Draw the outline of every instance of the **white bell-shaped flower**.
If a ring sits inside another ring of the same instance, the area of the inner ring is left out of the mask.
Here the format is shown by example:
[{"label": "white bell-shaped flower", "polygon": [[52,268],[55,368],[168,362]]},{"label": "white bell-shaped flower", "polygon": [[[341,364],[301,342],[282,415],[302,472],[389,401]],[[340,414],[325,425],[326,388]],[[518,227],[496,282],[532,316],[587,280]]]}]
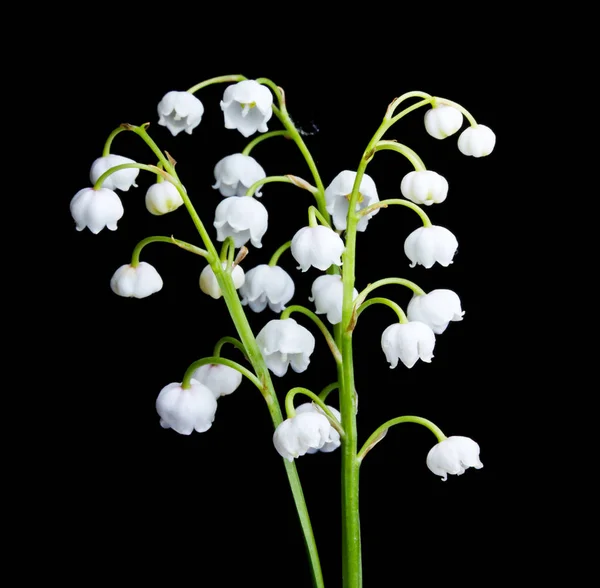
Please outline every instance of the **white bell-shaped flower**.
[{"label": "white bell-shaped flower", "polygon": [[96,190],[92,188],[86,188],[79,191],[72,199],[70,203],[70,212],[76,224],[76,228],[79,232],[88,227],[92,233],[97,234],[105,227],[113,231],[117,229],[117,221],[124,215],[124,209],[121,201],[119,197],[114,191],[104,188]]},{"label": "white bell-shaped flower", "polygon": [[200,433],[207,431],[213,424],[217,407],[217,401],[212,390],[192,378],[190,388],[184,390],[181,383],[171,383],[162,389],[156,401],[156,410],[160,417],[160,425],[164,428],[171,428],[180,434],[189,435],[195,430]]},{"label": "white bell-shaped flower", "polygon": [[274,319],[268,322],[257,335],[256,340],[268,368],[277,376],[284,377],[290,365],[295,372],[299,373],[306,370],[310,362],[310,357],[315,347],[315,339],[308,329],[300,325],[293,318],[281,319]]},{"label": "white bell-shaped flower", "polygon": [[176,187],[171,183],[167,181],[152,184],[148,189],[145,198],[145,204],[148,211],[154,215],[163,215],[175,210],[185,203]]},{"label": "white bell-shaped flower", "polygon": [[447,289],[436,289],[424,295],[415,295],[408,304],[407,311],[407,316],[410,321],[419,321],[428,325],[436,335],[442,334],[446,329],[450,321],[461,321],[465,313],[462,309],[460,299],[456,293]]},{"label": "white bell-shaped flower", "polygon": [[441,203],[446,199],[449,187],[447,180],[442,176],[434,171],[426,170],[420,171],[413,171],[404,176],[401,183],[401,191],[405,198],[415,203],[428,206],[434,203]]},{"label": "white bell-shaped flower", "polygon": [[276,449],[281,456],[291,462],[295,458],[306,454],[309,449],[320,449],[330,440],[332,427],[329,421],[323,414],[316,412],[304,412],[287,419],[278,426],[273,435],[273,442]]},{"label": "white bell-shaped flower", "polygon": [[240,385],[242,381],[242,374],[237,370],[221,364],[206,364],[196,369],[192,375],[192,379],[196,380],[211,390],[216,398],[233,393]]},{"label": "white bell-shaped flower", "polygon": [[[214,174],[216,182],[212,187],[219,190],[222,196],[228,197],[235,196],[244,196],[249,188],[256,182],[265,178],[266,174],[264,170],[253,157],[239,153],[235,153],[220,160],[216,165],[214,169]],[[259,197],[262,195],[260,187],[255,191],[254,196]]]},{"label": "white bell-shaped flower", "polygon": [[[104,180],[101,187],[110,190],[118,189],[124,191],[128,191],[132,186],[137,187],[135,181],[140,172],[140,168],[126,168],[113,173]],[[93,162],[90,172],[90,181],[93,184],[108,170],[119,165],[137,163],[133,160],[123,156],[112,154],[98,158]]]},{"label": "white bell-shaped flower", "polygon": [[145,262],[139,262],[136,268],[129,264],[121,266],[113,275],[110,282],[110,286],[113,292],[118,295],[123,297],[144,298],[161,290],[163,285],[163,280],[155,268],[151,265]]},{"label": "white bell-shaped flower", "polygon": [[493,131],[488,127],[484,125],[472,126],[464,130],[459,137],[458,142],[458,148],[464,155],[473,156],[477,158],[488,155],[493,151],[496,141],[496,137]]},{"label": "white bell-shaped flower", "polygon": [[340,236],[334,231],[327,227],[319,225],[315,227],[302,227],[294,236],[291,243],[291,252],[293,256],[299,264],[298,268],[305,272],[312,266],[323,271],[327,270],[332,265],[342,266],[341,256],[345,249],[344,243]]},{"label": "white bell-shaped flower", "polygon": [[[334,325],[339,323],[342,319],[343,291],[343,284],[341,275],[322,275],[315,279],[312,285],[311,292],[312,296],[308,299],[315,302],[316,314],[327,314],[327,320]],[[353,291],[353,300],[358,296],[358,292],[355,288]]]},{"label": "white bell-shaped flower", "polygon": [[431,268],[436,262],[445,267],[453,263],[453,259],[458,247],[458,242],[454,234],[444,227],[434,225],[429,227],[421,227],[409,234],[404,243],[404,252],[411,262],[410,267],[414,267],[418,264],[422,265],[426,268]]},{"label": "white bell-shaped flower", "polygon": [[[340,436],[337,430],[332,425],[330,432],[329,439],[325,442],[323,446],[318,449],[310,447],[307,451],[308,454],[313,454],[319,451],[326,453],[331,452],[338,448],[341,444]],[[300,405],[295,408],[296,414],[311,413],[324,414],[321,408],[314,403],[308,402]],[[341,414],[337,409],[329,405],[325,405],[331,411],[341,425]]]},{"label": "white bell-shaped flower", "polygon": [[267,123],[272,115],[273,96],[268,88],[253,80],[245,80],[227,87],[224,92],[223,99],[220,104],[224,115],[225,128],[230,129],[237,129],[246,138],[258,131],[263,132],[268,131]]},{"label": "white bell-shaped flower", "polygon": [[252,197],[240,197],[238,198],[227,198],[221,201],[215,211],[215,217],[214,226],[217,230],[217,239],[224,242],[227,237],[232,237],[237,249],[250,240],[253,246],[257,248],[262,248],[261,240],[268,227],[268,212],[264,205]]},{"label": "white bell-shaped flower", "polygon": [[435,344],[435,335],[431,328],[424,323],[417,321],[412,321],[408,323],[396,323],[386,328],[382,335],[381,343],[386,359],[390,364],[390,369],[396,368],[399,359],[407,368],[412,368],[419,358],[426,363],[430,363],[433,357],[433,351]]},{"label": "white bell-shaped flower", "polygon": [[445,105],[440,105],[432,108],[425,113],[424,122],[426,130],[431,136],[437,139],[443,139],[457,132],[463,124],[463,115],[459,110],[451,106]]},{"label": "white bell-shaped flower", "polygon": [[429,452],[426,459],[427,466],[434,474],[442,477],[442,481],[447,481],[447,474],[456,475],[461,475],[470,467],[477,469],[481,469],[483,465],[479,458],[480,448],[478,444],[470,438],[462,436],[451,436],[435,445]]},{"label": "white bell-shaped flower", "polygon": [[288,273],[279,266],[270,266],[266,264],[261,264],[247,272],[245,278],[245,283],[241,286],[240,291],[243,305],[249,305],[254,312],[262,312],[268,304],[270,309],[277,313],[281,312],[285,309],[285,305],[290,301],[294,294],[295,290],[294,282]]},{"label": "white bell-shaped flower", "polygon": [[174,137],[183,130],[189,134],[200,124],[204,111],[204,107],[201,101],[191,93],[183,91],[169,91],[160,101],[157,108],[159,116],[159,125],[167,127]]},{"label": "white bell-shaped flower", "polygon": [[[345,230],[347,225],[347,217],[350,197],[356,176],[356,172],[345,170],[338,174],[325,190],[326,206],[327,211],[332,215],[334,224],[337,230]],[[360,185],[358,199],[356,206],[356,211],[361,210],[379,201],[378,193],[374,182],[372,178],[366,174],[364,174]],[[357,231],[364,231],[370,218],[379,212],[379,209],[375,209],[367,215],[360,218],[357,224]]]},{"label": "white bell-shaped flower", "polygon": [[[204,293],[209,295],[215,299],[219,299],[222,295],[217,279],[210,265],[208,265],[202,270],[199,281],[200,288]],[[245,278],[244,271],[238,263],[232,270],[232,277],[235,288],[238,289],[244,284]],[[228,262],[224,261],[222,263],[222,267],[225,268]]]}]

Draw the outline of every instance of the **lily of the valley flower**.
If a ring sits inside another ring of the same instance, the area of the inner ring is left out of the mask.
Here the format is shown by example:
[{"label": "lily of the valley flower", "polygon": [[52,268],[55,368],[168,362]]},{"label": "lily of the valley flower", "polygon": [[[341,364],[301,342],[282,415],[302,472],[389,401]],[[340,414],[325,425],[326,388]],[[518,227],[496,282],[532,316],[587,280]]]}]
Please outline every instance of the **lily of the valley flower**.
[{"label": "lily of the valley flower", "polygon": [[[239,153],[235,153],[220,160],[216,165],[214,169],[214,174],[216,182],[212,187],[219,190],[222,196],[228,197],[235,196],[244,196],[249,188],[256,182],[265,178],[266,174],[264,170],[253,157]],[[254,196],[259,197],[262,195],[260,188],[254,192]]]},{"label": "lily of the valley flower", "polygon": [[425,113],[424,122],[426,130],[431,136],[437,139],[443,139],[457,132],[463,124],[463,116],[461,112],[455,108],[447,105],[440,105],[432,108]]},{"label": "lily of the valley flower", "polygon": [[163,285],[163,280],[155,268],[151,265],[145,262],[140,262],[135,267],[129,264],[121,266],[113,275],[110,282],[110,286],[113,292],[118,295],[123,297],[144,298],[161,290]]},{"label": "lily of the valley flower", "polygon": [[417,204],[430,205],[434,203],[441,203],[446,199],[449,187],[446,179],[435,171],[428,170],[410,172],[402,179],[401,186],[401,192],[407,199]]},{"label": "lily of the valley flower", "polygon": [[[314,301],[317,315],[327,313],[327,320],[334,325],[339,323],[342,319],[343,289],[343,283],[340,275],[322,275],[315,279],[312,286],[310,301]],[[358,296],[358,292],[355,288],[353,291],[353,300]]]},{"label": "lily of the valley flower", "polygon": [[196,369],[192,375],[192,379],[196,380],[211,390],[216,398],[233,393],[240,385],[242,381],[242,374],[237,370],[221,364],[206,364]]},{"label": "lily of the valley flower", "polygon": [[476,125],[468,128],[463,131],[459,137],[458,142],[458,148],[464,155],[476,157],[488,156],[493,151],[496,141],[496,136],[490,128],[484,125]]},{"label": "lily of the valley flower", "polygon": [[436,262],[445,267],[451,264],[458,247],[458,242],[455,236],[447,229],[443,227],[434,225],[429,227],[421,227],[409,234],[404,243],[404,251],[411,262],[410,267],[414,267],[418,264],[422,265],[426,268],[431,268]]},{"label": "lily of the valley flower", "polygon": [[237,129],[246,138],[258,131],[263,132],[269,131],[266,123],[270,120],[273,113],[272,109],[273,97],[269,89],[254,80],[245,80],[227,87],[224,92],[223,99],[220,104],[224,115],[225,128],[230,129]]},{"label": "lily of the valley flower", "polygon": [[79,232],[88,227],[92,233],[97,234],[105,227],[113,231],[117,229],[117,221],[124,215],[124,209],[121,201],[118,195],[113,191],[105,188],[101,188],[97,190],[93,188],[86,188],[79,191],[72,199],[70,203],[70,212],[76,224],[76,228]]},{"label": "lily of the valley flower", "polygon": [[319,225],[315,227],[302,227],[294,236],[291,243],[291,252],[293,256],[299,264],[299,269],[305,272],[312,266],[323,271],[327,270],[332,265],[342,266],[341,256],[345,249],[344,243],[340,236],[334,231],[327,227]]},{"label": "lily of the valley flower", "polygon": [[[331,427],[329,436],[329,440],[324,443],[322,447],[318,448],[311,447],[307,451],[308,454],[313,454],[319,451],[326,453],[332,452],[341,445],[340,436],[338,432],[335,428]],[[311,413],[324,414],[321,408],[314,404],[309,402],[310,403],[303,403],[295,408],[296,414]],[[327,407],[341,424],[341,414],[337,409],[327,404]]]},{"label": "lily of the valley flower", "polygon": [[[202,270],[199,282],[200,288],[204,293],[209,295],[215,299],[219,299],[222,295],[217,279],[210,265],[208,265]],[[232,270],[232,277],[235,288],[238,289],[244,284],[245,278],[244,271],[238,263]],[[228,262],[224,261],[222,263],[222,267],[225,268]]]},{"label": "lily of the valley flower", "polygon": [[262,312],[268,304],[270,309],[277,313],[281,312],[285,309],[285,305],[290,301],[294,294],[295,290],[294,282],[288,273],[279,266],[270,266],[266,264],[262,264],[246,272],[245,282],[240,289],[243,305],[249,305],[254,312]]},{"label": "lily of the valley flower", "polygon": [[194,430],[200,433],[207,431],[213,424],[217,407],[217,402],[212,390],[192,378],[190,388],[184,390],[181,383],[171,383],[162,389],[156,401],[156,409],[160,417],[160,425],[164,428],[171,428],[179,434],[190,435]]},{"label": "lily of the valley flower", "polygon": [[429,326],[419,321],[412,321],[404,324],[396,323],[386,328],[382,335],[381,343],[386,359],[390,364],[390,369],[396,368],[399,359],[407,368],[412,368],[419,358],[426,363],[430,363],[433,357],[433,351],[435,344],[435,334]]},{"label": "lily of the valley flower", "polygon": [[145,197],[145,202],[147,210],[154,215],[163,215],[173,211],[183,205],[183,200],[177,188],[171,183],[166,181],[150,185]]},{"label": "lily of the valley flower", "polygon": [[237,249],[250,240],[253,246],[257,248],[263,247],[261,241],[268,227],[268,213],[265,206],[252,197],[240,197],[238,198],[227,198],[221,201],[216,209],[214,225],[217,230],[217,239],[224,242],[227,237],[232,237]]},{"label": "lily of the valley flower", "polygon": [[325,444],[330,442],[332,427],[327,418],[320,412],[298,412],[294,417],[286,419],[276,429],[273,436],[273,442],[276,449],[281,456],[291,462],[295,458],[306,454],[309,449],[321,449]]},{"label": "lily of the valley flower", "polygon": [[315,338],[306,328],[300,325],[292,318],[282,319],[283,320],[274,319],[268,322],[257,335],[256,340],[267,366],[275,375],[282,377],[286,374],[289,365],[296,373],[305,372],[310,362],[310,357],[315,347]]},{"label": "lily of the valley flower", "polygon": [[436,475],[441,476],[443,481],[447,481],[447,474],[456,475],[461,475],[470,467],[480,470],[483,466],[479,458],[480,448],[476,442],[469,438],[462,436],[452,436],[435,445],[429,452],[426,459],[427,467]]},{"label": "lily of the valley flower", "polygon": [[[132,186],[137,187],[135,181],[140,171],[140,168],[126,168],[113,173],[104,180],[101,187],[110,190],[118,189],[124,191],[128,191]],[[135,163],[132,159],[123,156],[112,154],[98,158],[93,162],[90,172],[90,181],[93,184],[108,170],[119,165]]]},{"label": "lily of the valley flower", "polygon": [[[339,173],[325,190],[326,206],[327,211],[332,215],[335,228],[339,230],[345,230],[346,228],[348,210],[350,197],[356,176],[356,172],[346,170]],[[379,201],[377,190],[374,182],[370,176],[364,174],[360,184],[358,200],[356,206],[356,211],[361,210]],[[375,209],[367,215],[361,217],[357,224],[357,231],[364,231],[370,218],[379,212],[379,209]]]},{"label": "lily of the valley flower", "polygon": [[436,335],[442,334],[446,329],[450,321],[461,321],[465,312],[462,311],[460,299],[456,293],[447,289],[436,289],[424,295],[415,295],[408,304],[407,311],[407,316],[410,321],[419,321],[429,326]]},{"label": "lily of the valley flower", "polygon": [[159,103],[157,108],[159,116],[159,125],[167,127],[174,137],[184,130],[189,134],[200,124],[204,111],[204,107],[201,101],[191,93],[182,91],[169,91],[162,99]]}]

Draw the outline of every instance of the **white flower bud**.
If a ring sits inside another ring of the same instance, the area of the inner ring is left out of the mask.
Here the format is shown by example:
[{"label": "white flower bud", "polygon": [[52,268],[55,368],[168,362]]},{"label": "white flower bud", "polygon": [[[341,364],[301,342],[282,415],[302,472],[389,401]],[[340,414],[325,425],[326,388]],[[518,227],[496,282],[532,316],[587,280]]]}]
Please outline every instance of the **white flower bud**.
[{"label": "white flower bud", "polygon": [[463,131],[459,137],[458,142],[458,148],[464,155],[478,157],[487,156],[493,151],[496,141],[496,136],[490,128],[484,125],[478,125],[467,128]]},{"label": "white flower bud", "polygon": [[167,181],[163,181],[150,186],[146,193],[145,200],[146,207],[151,214],[156,215],[163,215],[175,210],[185,203],[176,187],[171,183]]},{"label": "white flower bud", "polygon": [[327,227],[319,225],[315,227],[302,227],[294,236],[291,243],[291,252],[293,256],[299,264],[298,268],[305,272],[312,266],[323,271],[327,270],[332,265],[342,266],[341,256],[345,249],[344,243],[340,236],[334,231]]},{"label": "white flower bud", "polygon": [[[337,430],[332,425],[328,439],[321,448],[309,448],[307,451],[308,454],[313,454],[319,451],[326,453],[331,452],[338,448],[341,444],[340,436]],[[313,413],[324,414],[323,410],[317,405],[311,402],[300,404],[295,408],[296,414],[309,413]],[[325,405],[331,411],[341,425],[341,414],[337,409],[329,405]]]},{"label": "white flower bud", "polygon": [[268,227],[268,213],[263,204],[251,197],[240,197],[236,198],[227,198],[221,201],[216,209],[214,225],[217,230],[217,241],[224,241],[228,237],[232,237],[236,248],[240,247],[250,240],[253,246],[257,248],[262,248],[261,240]]},{"label": "white flower bud", "polygon": [[291,462],[293,459],[306,454],[309,449],[320,449],[325,443],[329,442],[332,427],[329,421],[324,415],[317,412],[306,412],[295,415],[292,419],[287,419],[280,424],[275,431],[273,437],[273,442],[276,449],[281,456]]},{"label": "white flower bud", "polygon": [[433,351],[435,344],[435,335],[430,327],[421,322],[415,321],[403,324],[399,323],[393,324],[386,328],[382,335],[381,343],[386,359],[390,364],[390,369],[396,368],[399,359],[407,368],[412,368],[419,358],[426,363],[430,363],[433,357]]},{"label": "white flower bud", "polygon": [[105,227],[113,231],[117,229],[117,221],[124,215],[124,209],[121,200],[114,191],[104,188],[96,190],[92,188],[86,188],[79,191],[72,199],[70,205],[70,212],[76,224],[76,228],[79,232],[88,227],[92,233],[97,234]]},{"label": "white flower bud", "polygon": [[[315,302],[316,314],[322,314],[327,313],[327,320],[334,325],[339,323],[342,319],[343,291],[343,284],[341,275],[322,275],[314,280],[311,291],[312,295],[309,300]],[[353,291],[353,300],[358,296],[358,292],[355,288]]]},{"label": "white flower bud", "polygon": [[156,401],[156,410],[160,417],[160,425],[164,428],[171,428],[180,434],[189,435],[194,430],[200,433],[207,431],[213,424],[217,407],[217,402],[212,391],[192,378],[190,388],[184,390],[181,383],[171,383],[162,389]]},{"label": "white flower bud", "polygon": [[157,108],[159,116],[159,125],[166,126],[173,136],[175,136],[185,130],[189,135],[200,124],[204,111],[204,107],[201,101],[191,93],[182,91],[169,91],[162,99],[159,103]]},{"label": "white flower bud", "polygon": [[[200,288],[204,293],[209,295],[215,299],[219,299],[222,295],[217,279],[210,265],[208,265],[202,270],[199,282]],[[238,289],[244,284],[245,278],[244,272],[239,264],[232,269],[232,278],[236,289]],[[225,268],[228,262],[224,261],[222,263],[222,267]]]},{"label": "white flower bud", "polygon": [[[244,196],[249,188],[256,182],[265,178],[266,174],[264,170],[253,157],[239,153],[235,153],[220,160],[216,165],[214,169],[214,174],[216,182],[212,187],[219,190],[222,196],[228,197],[233,196]],[[255,192],[254,196],[259,197],[262,195],[260,186]]]},{"label": "white flower bud", "polygon": [[262,133],[268,131],[267,123],[272,115],[273,96],[268,88],[253,80],[245,80],[227,87],[224,92],[223,99],[220,104],[224,115],[225,129],[237,129],[246,138],[258,131]]},{"label": "white flower bud", "polygon": [[426,205],[430,205],[434,203],[441,203],[446,199],[449,187],[446,179],[438,173],[428,170],[410,172],[402,179],[401,186],[401,191],[405,198],[417,204]]},{"label": "white flower bud", "polygon": [[118,295],[123,297],[144,298],[161,290],[163,285],[163,281],[156,269],[151,265],[145,262],[141,262],[135,267],[129,264],[121,266],[113,275],[110,282],[110,286],[113,292]]},{"label": "white flower bud", "polygon": [[415,295],[408,304],[407,311],[407,316],[410,321],[419,321],[428,325],[436,335],[442,334],[446,329],[450,321],[461,321],[465,312],[462,311],[460,299],[456,293],[450,290],[444,289],[436,289],[424,295]]},{"label": "white flower bud", "polygon": [[206,364],[196,369],[192,375],[192,379],[196,380],[211,390],[216,398],[231,394],[240,386],[243,377],[240,371],[221,364]]},{"label": "white flower bud", "polygon": [[411,262],[410,267],[414,267],[418,264],[422,265],[426,268],[431,268],[436,262],[445,267],[451,264],[458,247],[458,242],[455,236],[447,229],[443,227],[434,225],[429,227],[421,227],[412,232],[406,239],[404,245],[404,249],[405,253]]},{"label": "white flower bud", "polygon": [[424,121],[426,130],[431,136],[437,139],[443,139],[457,132],[463,124],[463,116],[461,112],[455,108],[447,105],[440,105],[428,110],[425,114]]},{"label": "white flower bud", "polygon": [[290,301],[294,294],[295,290],[294,282],[288,273],[279,266],[271,266],[262,264],[246,272],[245,283],[241,286],[240,291],[243,306],[248,304],[254,312],[262,312],[268,304],[270,309],[277,313],[281,312],[285,309],[285,305]]},{"label": "white flower bud", "polygon": [[443,481],[447,481],[447,474],[456,475],[461,475],[470,467],[480,470],[483,466],[479,458],[480,448],[476,442],[469,438],[461,436],[452,436],[435,445],[429,452],[426,459],[427,467],[436,475],[441,476]]},{"label": "white flower bud", "polygon": [[[135,181],[140,171],[140,168],[126,168],[113,173],[104,180],[101,187],[110,190],[119,189],[123,191],[128,191],[132,186],[137,187]],[[119,165],[126,164],[137,163],[129,158],[113,154],[108,155],[98,158],[93,162],[90,172],[90,181],[93,184],[108,170]]]}]

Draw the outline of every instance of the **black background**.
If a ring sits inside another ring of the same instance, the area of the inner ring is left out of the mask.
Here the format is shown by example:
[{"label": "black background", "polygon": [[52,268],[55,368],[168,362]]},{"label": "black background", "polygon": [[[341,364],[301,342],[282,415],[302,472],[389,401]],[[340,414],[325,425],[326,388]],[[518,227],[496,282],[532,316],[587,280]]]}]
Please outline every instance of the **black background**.
[{"label": "black background", "polygon": [[[444,482],[428,470],[424,460],[435,439],[426,429],[413,425],[397,426],[369,455],[362,466],[360,495],[365,586],[395,585],[398,574],[413,573],[438,584],[449,575],[466,575],[476,581],[502,572],[515,558],[511,543],[501,537],[519,482],[506,450],[506,417],[511,367],[505,355],[506,261],[502,234],[508,230],[503,208],[507,126],[505,74],[501,60],[489,58],[485,69],[476,68],[464,55],[441,54],[426,63],[398,57],[388,48],[368,47],[348,55],[342,43],[306,54],[287,55],[282,47],[294,40],[280,35],[271,44],[237,51],[219,51],[220,44],[198,43],[193,50],[155,39],[159,53],[131,44],[121,64],[118,44],[110,51],[84,47],[84,55],[98,66],[92,75],[78,68],[74,45],[65,50],[57,80],[75,93],[63,108],[69,120],[69,175],[61,185],[60,238],[61,288],[68,293],[68,307],[55,308],[56,327],[68,333],[68,347],[57,367],[67,383],[58,408],[62,422],[52,492],[55,513],[67,535],[55,564],[67,575],[75,566],[108,581],[190,577],[200,586],[310,586],[301,533],[281,460],[272,446],[272,426],[262,398],[248,382],[220,404],[211,430],[186,437],[160,428],[153,404],[163,385],[180,380],[189,362],[209,354],[218,337],[235,334],[223,302],[206,297],[197,287],[203,259],[166,244],[151,244],[141,255],[164,277],[163,291],[143,300],[122,299],[111,292],[108,281],[141,238],[162,233],[200,244],[184,208],[159,218],[146,211],[143,196],[153,178],[141,172],[137,188],[121,195],[126,210],[116,232],[76,232],[68,208],[72,195],[89,184],[89,168],[111,130],[121,123],[151,123],[149,134],[177,160],[177,170],[210,233],[219,193],[212,189],[214,164],[227,154],[241,151],[247,142],[238,131],[225,130],[219,104],[225,85],[209,87],[198,94],[205,107],[204,119],[191,135],[173,136],[157,123],[156,105],[167,90],[184,90],[203,79],[229,73],[269,77],[285,89],[289,110],[314,156],[326,186],[341,169],[355,169],[363,150],[382,118],[388,103],[403,92],[418,89],[457,101],[497,133],[497,147],[491,156],[479,159],[463,156],[456,147],[457,135],[439,142],[424,131],[422,110],[410,115],[387,134],[415,149],[427,166],[448,178],[450,189],[446,202],[426,209],[433,222],[449,228],[458,238],[459,250],[451,267],[410,268],[402,249],[405,237],[419,225],[415,214],[396,206],[380,212],[358,238],[357,288],[386,276],[409,277],[425,289],[450,288],[460,295],[466,315],[437,339],[433,363],[390,370],[379,344],[382,331],[396,319],[390,310],[376,305],[364,314],[354,336],[360,443],[387,418],[412,413],[434,420],[447,435],[466,435],[479,442],[484,468]],[[340,452],[297,459],[328,587],[340,586]],[[252,248],[243,265],[246,270],[268,260],[273,251],[305,224],[310,195],[290,185],[270,184],[262,192],[271,220],[260,250]],[[312,179],[294,144],[277,137],[252,151],[269,176],[290,173]],[[281,400],[290,387],[301,384],[316,391],[336,378],[334,364],[317,332],[317,345],[307,372],[274,379]],[[395,152],[379,153],[368,168],[382,199],[398,197],[400,180],[412,168]],[[302,275],[288,251],[279,262],[297,283],[293,303],[307,305],[315,269]],[[136,135],[122,132],[113,143],[113,152],[153,164],[152,154]],[[406,307],[411,293],[399,286],[378,290]],[[256,333],[274,314],[267,310],[249,316]],[[225,347],[225,355],[240,361],[237,351]],[[281,128],[274,117],[268,129]],[[295,318],[312,330],[307,318]]]}]

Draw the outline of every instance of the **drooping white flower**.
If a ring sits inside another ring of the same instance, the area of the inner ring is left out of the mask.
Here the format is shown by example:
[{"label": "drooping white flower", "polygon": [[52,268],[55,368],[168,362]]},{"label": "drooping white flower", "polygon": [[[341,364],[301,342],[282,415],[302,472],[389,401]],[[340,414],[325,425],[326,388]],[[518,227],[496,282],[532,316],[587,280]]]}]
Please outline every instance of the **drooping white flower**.
[{"label": "drooping white flower", "polygon": [[445,267],[453,263],[453,259],[458,247],[458,242],[455,236],[446,228],[434,225],[429,227],[421,227],[409,234],[404,243],[404,251],[411,262],[410,267],[414,267],[418,264],[422,265],[426,268],[431,268],[436,262]]},{"label": "drooping white flower", "polygon": [[[200,288],[204,293],[209,295],[215,299],[222,297],[222,292],[220,288],[216,277],[210,265],[208,265],[202,270],[199,282]],[[245,278],[244,271],[238,263],[232,270],[232,278],[236,289],[238,289],[244,284]],[[225,268],[228,262],[224,261],[222,263],[222,267]]]},{"label": "drooping white flower", "polygon": [[426,459],[427,466],[434,474],[442,477],[442,481],[447,481],[447,474],[456,475],[461,475],[470,467],[477,469],[481,469],[483,465],[479,458],[480,448],[476,442],[469,438],[462,436],[451,436],[435,445],[429,452]]},{"label": "drooping white flower", "polygon": [[252,197],[239,197],[237,198],[227,198],[221,201],[215,211],[215,220],[213,224],[217,230],[217,241],[224,241],[228,237],[232,237],[237,249],[250,240],[253,246],[257,248],[262,248],[261,240],[268,227],[268,212],[264,205]]},{"label": "drooping white flower", "polygon": [[144,298],[161,290],[163,285],[163,280],[155,268],[151,265],[145,262],[141,262],[135,267],[129,264],[124,265],[117,269],[113,275],[110,282],[110,286],[113,292],[118,295],[123,297]]},{"label": "drooping white flower", "polygon": [[250,270],[246,273],[245,282],[240,289],[243,305],[248,304],[254,312],[262,312],[268,304],[270,309],[277,313],[281,312],[285,309],[285,305],[290,301],[294,294],[295,290],[294,282],[288,273],[279,266],[270,266],[266,264],[261,264]]},{"label": "drooping white flower", "polygon": [[[332,452],[339,447],[341,443],[338,431],[332,426],[330,431],[329,440],[319,449],[310,447],[307,451],[308,454],[313,454],[319,451],[326,453]],[[314,403],[308,402],[300,405],[295,408],[296,414],[309,413],[313,413],[324,414],[321,408]],[[341,425],[341,414],[337,409],[329,405],[325,405],[331,411]]]},{"label": "drooping white flower", "polygon": [[425,113],[424,122],[426,130],[431,136],[437,139],[443,139],[457,132],[463,124],[463,115],[459,110],[451,106],[445,105],[440,105],[432,108]]},{"label": "drooping white flower", "polygon": [[[239,153],[235,153],[220,160],[216,165],[214,169],[214,174],[216,182],[212,187],[219,190],[222,196],[228,197],[233,196],[244,196],[249,188],[256,182],[265,178],[266,174],[264,170],[253,157]],[[254,196],[259,197],[262,195],[260,186],[255,192]]]},{"label": "drooping white flower", "polygon": [[145,202],[147,210],[154,215],[163,215],[173,211],[183,205],[183,200],[177,188],[171,183],[167,181],[164,181],[159,183],[155,183],[148,188],[145,198]]},{"label": "drooping white flower", "polygon": [[426,363],[430,363],[433,357],[433,351],[435,344],[435,335],[431,328],[424,323],[417,321],[412,321],[404,324],[398,323],[391,325],[385,329],[382,335],[381,343],[386,359],[390,364],[390,369],[396,368],[399,359],[407,368],[412,368],[419,358]]},{"label": "drooping white flower", "polygon": [[242,381],[242,374],[237,370],[221,364],[206,364],[196,369],[192,375],[192,379],[196,380],[211,390],[216,398],[233,393],[240,385]]},{"label": "drooping white flower", "polygon": [[274,319],[268,322],[257,335],[256,340],[268,368],[276,375],[280,377],[285,375],[290,365],[295,372],[299,373],[306,370],[310,362],[310,357],[315,347],[315,338],[306,328],[300,325],[292,318],[282,319]]},{"label": "drooping white flower", "polygon": [[72,199],[70,203],[70,212],[76,224],[76,228],[79,232],[88,227],[92,233],[97,234],[105,227],[113,231],[117,229],[117,221],[124,215],[124,209],[121,201],[119,197],[114,191],[104,188],[96,190],[92,188],[84,188],[78,192]]},{"label": "drooping white flower", "polygon": [[293,256],[299,264],[299,269],[305,272],[312,266],[323,271],[327,270],[332,265],[342,266],[341,256],[345,249],[344,243],[340,236],[334,231],[327,227],[319,225],[315,227],[302,227],[294,236],[291,243],[291,252]]},{"label": "drooping white flower", "polygon": [[458,140],[458,148],[464,155],[473,156],[477,158],[488,155],[493,151],[496,141],[496,136],[490,128],[484,125],[477,125],[469,127],[462,132]]},{"label": "drooping white flower", "polygon": [[220,104],[224,115],[225,128],[230,129],[237,129],[246,138],[258,131],[263,132],[269,131],[266,123],[270,120],[273,113],[272,109],[273,99],[271,92],[266,86],[260,84],[254,80],[244,80],[227,87],[224,92],[223,99]]},{"label": "drooping white flower", "polygon": [[[356,172],[345,170],[338,174],[325,190],[326,206],[327,211],[332,215],[334,224],[337,230],[345,230],[347,225],[347,217],[349,206],[349,201],[356,176]],[[361,210],[379,201],[377,190],[374,182],[372,178],[366,174],[364,174],[360,184],[358,200],[356,206],[356,211]],[[357,231],[364,231],[370,218],[379,212],[379,209],[375,209],[367,215],[360,218],[357,224]]]},{"label": "drooping white flower", "polygon": [[211,426],[214,420],[217,407],[217,402],[212,391],[196,380],[192,379],[190,388],[184,390],[181,383],[171,383],[162,389],[156,401],[156,409],[160,417],[160,425],[164,428],[171,428],[180,434],[189,435],[195,430],[200,433],[207,431]]},{"label": "drooping white flower", "polygon": [[[104,180],[101,187],[110,190],[119,189],[123,191],[128,191],[132,186],[137,187],[135,181],[140,171],[140,168],[126,168],[113,173]],[[123,156],[112,154],[98,158],[93,162],[90,172],[90,180],[93,185],[100,177],[100,176],[110,169],[119,165],[137,163],[133,160]]]},{"label": "drooping white flower", "polygon": [[401,192],[407,199],[417,204],[430,205],[434,203],[441,203],[446,199],[449,187],[446,179],[435,171],[428,170],[410,172],[402,179],[401,186]]},{"label": "drooping white flower", "polygon": [[[315,279],[312,285],[311,292],[312,296],[308,299],[315,302],[316,314],[327,314],[327,320],[334,325],[339,323],[342,319],[343,291],[343,284],[341,275],[322,275]],[[358,292],[355,288],[353,291],[353,300],[358,296]]]},{"label": "drooping white flower", "polygon": [[276,429],[273,436],[273,442],[276,449],[281,456],[291,462],[295,458],[306,454],[309,449],[320,449],[330,440],[332,427],[329,421],[323,414],[316,412],[303,412],[285,420]]},{"label": "drooping white flower", "polygon": [[200,124],[204,111],[204,107],[201,101],[191,93],[183,91],[169,91],[160,101],[157,108],[159,116],[159,125],[166,126],[173,136],[175,136],[185,130],[189,135]]},{"label": "drooping white flower", "polygon": [[436,335],[442,334],[446,329],[450,321],[461,321],[465,312],[462,311],[460,299],[456,293],[447,289],[436,289],[424,295],[415,295],[408,304],[407,311],[407,316],[410,321],[419,321],[428,325]]}]

